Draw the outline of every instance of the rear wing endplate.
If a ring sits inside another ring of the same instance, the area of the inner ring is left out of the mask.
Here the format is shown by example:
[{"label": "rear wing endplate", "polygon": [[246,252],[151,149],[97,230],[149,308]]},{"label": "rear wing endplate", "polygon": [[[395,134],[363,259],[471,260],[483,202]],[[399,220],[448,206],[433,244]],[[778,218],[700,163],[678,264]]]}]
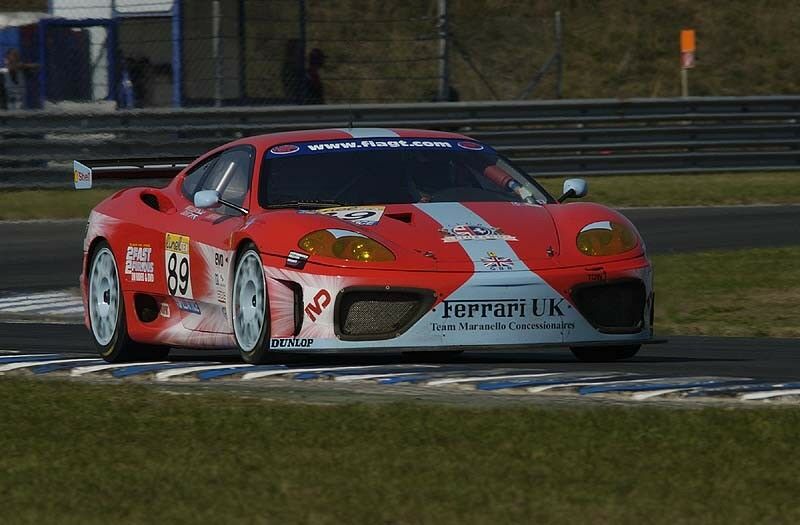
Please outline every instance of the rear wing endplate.
[{"label": "rear wing endplate", "polygon": [[79,160],[73,161],[73,181],[75,189],[92,189],[93,179],[164,179],[173,177],[193,161],[195,157],[176,157],[174,158],[143,158],[121,159]]}]

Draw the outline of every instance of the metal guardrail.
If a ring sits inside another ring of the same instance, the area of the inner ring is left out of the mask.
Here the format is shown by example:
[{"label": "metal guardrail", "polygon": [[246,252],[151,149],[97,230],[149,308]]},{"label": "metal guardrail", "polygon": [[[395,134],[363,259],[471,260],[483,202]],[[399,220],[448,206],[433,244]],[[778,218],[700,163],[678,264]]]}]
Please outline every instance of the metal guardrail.
[{"label": "metal guardrail", "polygon": [[800,169],[800,96],[778,97],[735,97],[670,99],[572,100],[528,102],[500,102],[200,108],[178,110],[160,109],[78,113],[53,111],[0,113],[0,186],[68,185],[68,162],[76,157],[109,158],[153,156],[195,156],[223,143],[243,136],[286,130],[328,127],[414,127],[459,131],[491,144],[536,176],[603,175],[634,173],[670,173]]}]

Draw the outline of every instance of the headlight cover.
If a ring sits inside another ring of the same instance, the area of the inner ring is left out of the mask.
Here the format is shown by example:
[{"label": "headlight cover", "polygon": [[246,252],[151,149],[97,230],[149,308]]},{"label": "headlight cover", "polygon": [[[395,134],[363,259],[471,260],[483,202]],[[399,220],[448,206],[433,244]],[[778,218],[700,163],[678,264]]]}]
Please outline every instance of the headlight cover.
[{"label": "headlight cover", "polygon": [[346,230],[327,229],[315,231],[304,236],[298,243],[299,247],[310,254],[341,259],[349,261],[372,262],[390,262],[395,260],[394,254],[387,248],[378,242],[363,235]]},{"label": "headlight cover", "polygon": [[599,221],[586,225],[579,233],[576,240],[576,244],[579,251],[588,256],[607,256],[621,254],[631,250],[637,246],[638,242],[637,235],[626,225],[610,221]]}]

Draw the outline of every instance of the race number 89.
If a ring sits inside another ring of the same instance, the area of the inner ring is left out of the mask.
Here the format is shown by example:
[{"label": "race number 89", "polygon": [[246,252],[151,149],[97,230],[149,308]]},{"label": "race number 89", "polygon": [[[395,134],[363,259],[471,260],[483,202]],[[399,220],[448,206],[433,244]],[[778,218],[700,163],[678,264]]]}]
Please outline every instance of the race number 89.
[{"label": "race number 89", "polygon": [[166,282],[168,293],[173,296],[189,299],[193,299],[191,281],[190,250],[190,239],[188,236],[171,233],[166,233],[165,240],[165,256]]},{"label": "race number 89", "polygon": [[167,265],[167,284],[170,295],[186,296],[189,285],[189,264],[188,257],[184,256],[179,256],[179,254],[173,252],[169,254]]}]

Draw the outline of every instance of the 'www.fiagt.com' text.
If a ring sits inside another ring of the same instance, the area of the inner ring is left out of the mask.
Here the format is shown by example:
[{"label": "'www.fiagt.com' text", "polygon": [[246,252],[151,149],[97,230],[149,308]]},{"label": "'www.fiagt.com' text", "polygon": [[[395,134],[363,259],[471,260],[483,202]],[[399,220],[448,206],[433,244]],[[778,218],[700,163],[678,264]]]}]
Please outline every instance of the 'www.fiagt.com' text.
[{"label": "'www.fiagt.com' text", "polygon": [[374,148],[418,148],[422,147],[445,148],[453,148],[452,144],[448,142],[438,141],[426,141],[416,140],[412,141],[400,140],[380,141],[364,140],[359,142],[340,142],[311,144],[307,145],[308,149],[312,151],[317,151],[347,149]]}]

